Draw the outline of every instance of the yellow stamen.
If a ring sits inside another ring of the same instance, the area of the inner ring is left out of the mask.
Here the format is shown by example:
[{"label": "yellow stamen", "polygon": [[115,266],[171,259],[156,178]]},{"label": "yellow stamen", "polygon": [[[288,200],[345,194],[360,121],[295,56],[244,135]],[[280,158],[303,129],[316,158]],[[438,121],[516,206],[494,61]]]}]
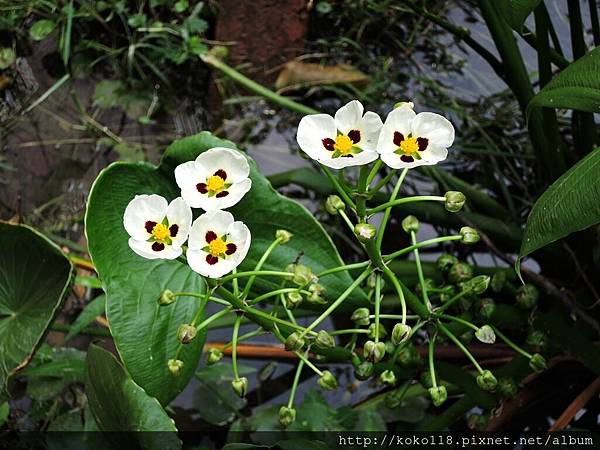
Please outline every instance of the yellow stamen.
[{"label": "yellow stamen", "polygon": [[219,176],[215,175],[208,177],[206,184],[209,191],[214,191],[219,192],[223,189],[225,184],[225,180]]},{"label": "yellow stamen", "polygon": [[407,155],[409,155],[418,151],[419,150],[419,146],[415,137],[410,137],[408,138],[403,140],[400,144],[400,149]]},{"label": "yellow stamen", "polygon": [[217,237],[217,238],[211,241],[208,245],[210,254],[215,257],[225,253],[227,250],[227,244],[219,237]]},{"label": "yellow stamen", "polygon": [[151,234],[159,241],[165,240],[167,238],[171,236],[171,234],[169,228],[165,225],[161,223],[157,223],[153,228]]},{"label": "yellow stamen", "polygon": [[346,135],[341,135],[337,136],[335,141],[334,148],[342,154],[345,155],[350,153],[353,145],[353,141]]}]

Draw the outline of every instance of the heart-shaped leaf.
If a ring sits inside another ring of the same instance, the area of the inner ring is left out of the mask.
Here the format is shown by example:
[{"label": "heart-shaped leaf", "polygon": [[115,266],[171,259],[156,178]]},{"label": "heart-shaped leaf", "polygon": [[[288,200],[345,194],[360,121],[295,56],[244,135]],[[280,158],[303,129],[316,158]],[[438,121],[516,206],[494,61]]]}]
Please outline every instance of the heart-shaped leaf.
[{"label": "heart-shaped leaf", "polygon": [[475,333],[476,338],[480,341],[487,344],[494,344],[496,339],[494,331],[489,325],[484,325],[478,329]]},{"label": "heart-shaped leaf", "polygon": [[58,247],[42,235],[31,228],[23,225],[13,225],[0,222],[0,300],[0,398],[6,394],[7,380],[13,373],[27,365],[69,292],[70,285],[73,278],[73,267]]}]

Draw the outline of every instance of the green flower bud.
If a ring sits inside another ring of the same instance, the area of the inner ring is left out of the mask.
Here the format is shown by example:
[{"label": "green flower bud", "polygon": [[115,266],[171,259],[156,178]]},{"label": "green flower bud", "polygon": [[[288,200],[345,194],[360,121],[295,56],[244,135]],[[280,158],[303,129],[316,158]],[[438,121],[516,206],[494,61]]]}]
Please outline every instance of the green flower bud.
[{"label": "green flower bud", "polygon": [[183,324],[178,327],[177,336],[178,340],[183,344],[187,344],[193,340],[196,336],[197,330],[195,326],[187,324]]},{"label": "green flower bud", "polygon": [[223,357],[224,356],[222,351],[218,349],[214,348],[210,348],[207,353],[206,356],[206,364],[208,365],[212,365],[220,361]]},{"label": "green flower bud", "polygon": [[248,381],[246,377],[240,377],[240,378],[232,380],[231,385],[235,393],[240,397],[245,397],[247,393],[248,385]]},{"label": "green flower bud", "polygon": [[411,334],[411,327],[405,324],[397,323],[394,327],[392,331],[391,340],[394,345],[399,345],[409,339]]},{"label": "green flower bud", "polygon": [[364,357],[369,361],[376,363],[382,360],[385,354],[385,344],[382,342],[367,341],[364,345],[363,352]]},{"label": "green flower bud", "polygon": [[477,376],[477,383],[480,388],[487,391],[493,391],[496,387],[498,383],[497,379],[495,377],[490,370],[485,370]]},{"label": "green flower bud", "polygon": [[459,232],[459,233],[462,237],[461,243],[462,242],[466,244],[472,244],[477,243],[480,239],[480,237],[478,233],[474,228],[470,227],[462,227]]},{"label": "green flower bud", "polygon": [[301,336],[299,332],[292,332],[288,337],[285,342],[284,346],[287,351],[298,351],[302,349],[306,341]]},{"label": "green flower bud", "polygon": [[470,414],[467,419],[467,425],[469,429],[479,431],[484,431],[488,423],[488,419],[486,416],[479,414]]},{"label": "green flower bud", "polygon": [[547,367],[547,366],[545,358],[540,354],[538,353],[534,353],[536,354],[533,354],[529,361],[529,366],[535,371],[542,371],[548,368]]},{"label": "green flower bud", "polygon": [[279,410],[279,422],[282,427],[286,428],[294,422],[296,418],[296,410],[293,408],[289,408],[286,406],[282,406]]},{"label": "green flower bud", "polygon": [[355,369],[355,376],[358,380],[363,381],[369,379],[372,375],[374,371],[374,365],[368,361],[364,361],[358,365]]},{"label": "green flower bud", "polygon": [[319,331],[316,338],[315,343],[318,347],[326,349],[327,348],[331,348],[335,347],[335,341],[333,337],[326,331],[324,330],[320,330],[322,331]]},{"label": "green flower bud", "polygon": [[257,375],[257,379],[260,383],[264,383],[272,378],[272,377],[277,369],[278,364],[274,361],[271,361],[263,366],[259,371]]},{"label": "green flower bud", "polygon": [[449,285],[444,287],[440,293],[440,300],[443,304],[444,303],[448,301],[454,297],[457,293],[457,288],[453,285]]},{"label": "green flower bud", "polygon": [[412,232],[418,232],[419,226],[419,222],[417,218],[415,216],[409,215],[403,220],[401,224],[404,231],[409,234]]},{"label": "green flower bud", "polygon": [[459,262],[457,258],[455,256],[448,254],[441,254],[438,258],[436,263],[439,270],[443,272],[448,272],[452,266],[458,262]]},{"label": "green flower bud", "polygon": [[539,297],[539,293],[538,289],[534,286],[530,284],[526,284],[519,287],[516,294],[516,302],[519,307],[526,309],[532,309],[536,306]]},{"label": "green flower bud", "polygon": [[394,105],[394,109],[402,107],[407,107],[411,109],[414,109],[414,103],[409,101],[410,102],[401,101],[403,102],[398,102]]},{"label": "green flower bud", "polygon": [[447,392],[445,386],[439,386],[435,387],[431,387],[428,391],[430,395],[433,404],[437,407],[441,406],[447,399]]},{"label": "green flower bud", "polygon": [[388,370],[383,371],[380,375],[380,381],[385,384],[392,386],[396,383],[396,377],[393,371],[388,369]]},{"label": "green flower bud", "polygon": [[169,359],[167,363],[168,369],[171,373],[173,375],[177,376],[179,375],[184,364],[183,361],[176,359]]},{"label": "green flower bud", "polygon": [[491,287],[494,292],[500,292],[504,286],[506,282],[507,276],[506,278],[506,274],[503,270],[498,272],[494,273],[491,279]]},{"label": "green flower bud", "polygon": [[403,348],[399,351],[396,357],[396,361],[399,365],[404,366],[410,366],[419,363],[420,357],[418,353],[416,348],[412,342],[408,342],[410,343],[405,344]]},{"label": "green flower bud", "polygon": [[329,391],[337,389],[338,384],[336,379],[330,371],[326,370],[322,372],[322,373],[318,381],[319,386],[323,389]]},{"label": "green flower bud", "polygon": [[375,227],[368,223],[357,223],[354,228],[354,232],[360,242],[366,243],[372,240],[375,236],[377,231]]},{"label": "green flower bud", "polygon": [[369,325],[370,321],[370,313],[369,309],[362,307],[364,308],[359,308],[354,311],[351,317],[351,319],[356,325],[360,326],[364,326]]},{"label": "green flower bud", "polygon": [[343,201],[339,196],[335,195],[331,195],[326,199],[325,206],[327,212],[333,215],[338,214],[338,211],[345,209],[345,205]]},{"label": "green flower bud", "polygon": [[496,308],[495,303],[495,301],[491,298],[484,298],[480,300],[479,307],[479,314],[485,319],[490,319],[494,313]]},{"label": "green flower bud", "polygon": [[486,291],[489,285],[490,281],[490,277],[486,275],[478,275],[469,280],[461,285],[462,291],[470,291],[477,295],[481,294]]},{"label": "green flower bud", "polygon": [[298,291],[294,291],[292,292],[288,292],[286,295],[285,299],[286,307],[289,309],[294,309],[299,306],[302,302],[303,301],[303,297]]},{"label": "green flower bud", "polygon": [[431,388],[433,384],[432,381],[431,375],[429,371],[425,371],[427,372],[421,372],[420,376],[419,377],[419,381],[422,386],[427,389]]},{"label": "green flower bud", "polygon": [[316,281],[316,278],[312,272],[311,268],[304,265],[299,264],[295,264],[293,268],[293,273],[292,282],[299,286],[304,286],[311,282]]},{"label": "green flower bud", "polygon": [[542,349],[546,348],[548,344],[548,340],[547,335],[543,332],[539,330],[531,330],[526,339],[526,343],[531,346],[538,349]]},{"label": "green flower bud", "polygon": [[315,284],[311,284],[308,289],[311,293],[321,296],[325,293],[325,287],[320,284],[316,283]]},{"label": "green flower bud", "polygon": [[[372,323],[370,326],[369,324],[367,336],[372,339],[375,339],[375,329],[376,331],[375,323]],[[381,339],[387,336],[387,332],[384,326],[380,323],[379,326],[379,339]]]},{"label": "green flower bud", "polygon": [[510,398],[515,396],[518,390],[518,388],[515,382],[512,378],[507,377],[499,378],[498,385],[498,391],[502,397],[506,398]]},{"label": "green flower bud", "polygon": [[475,335],[479,341],[480,341],[487,344],[491,344],[495,343],[496,337],[493,329],[488,325],[484,325],[478,329],[475,333]]},{"label": "green flower bud", "polygon": [[176,296],[174,294],[171,290],[165,289],[162,293],[157,301],[158,305],[164,306],[168,305],[172,303],[176,300]]},{"label": "green flower bud", "polygon": [[461,192],[457,191],[448,191],[445,195],[445,209],[450,212],[457,212],[461,210],[465,203],[466,199],[465,195]]},{"label": "green flower bud", "polygon": [[309,303],[314,304],[326,304],[327,302],[323,295],[325,291],[325,289],[322,285],[318,284],[311,284],[308,289],[310,293],[306,299]]},{"label": "green flower bud", "polygon": [[293,236],[293,234],[288,231],[283,229],[278,229],[280,230],[277,230],[275,235],[277,240],[279,240],[281,244],[285,244],[289,242]]},{"label": "green flower bud", "polygon": [[466,263],[460,262],[456,262],[450,269],[448,275],[449,280],[453,283],[457,284],[458,283],[467,281],[473,277],[473,267]]}]

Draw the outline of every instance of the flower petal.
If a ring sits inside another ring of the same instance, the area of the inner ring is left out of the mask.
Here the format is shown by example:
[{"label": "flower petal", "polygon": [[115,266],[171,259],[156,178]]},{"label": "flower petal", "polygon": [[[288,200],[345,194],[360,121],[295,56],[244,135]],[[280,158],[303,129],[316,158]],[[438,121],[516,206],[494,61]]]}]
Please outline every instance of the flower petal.
[{"label": "flower petal", "polygon": [[173,246],[172,245],[162,244],[163,248],[159,251],[154,250],[152,247],[157,243],[144,240],[138,240],[131,237],[128,242],[131,249],[138,255],[148,259],[167,259],[172,260],[178,258],[182,253],[182,248]]},{"label": "flower petal", "polygon": [[181,194],[186,203],[191,207],[196,208],[201,207],[201,200],[202,196],[198,191],[196,187],[197,184],[205,181],[209,173],[202,169],[197,167],[195,161],[189,161],[178,165],[175,169],[175,178],[177,184],[181,190]]},{"label": "flower petal", "polygon": [[428,165],[432,164],[423,159],[419,160],[415,159],[411,162],[406,162],[402,160],[400,155],[393,153],[382,153],[381,156],[382,161],[391,168],[396,169],[412,168],[417,167],[423,165]]},{"label": "flower petal", "polygon": [[247,159],[241,152],[223,147],[217,147],[208,150],[200,154],[195,161],[196,168],[200,171],[205,171],[207,176],[213,175],[219,170],[224,170],[227,175],[227,182],[232,183],[240,182],[248,177],[250,169]]},{"label": "flower petal", "polygon": [[237,247],[235,253],[229,258],[236,262],[235,267],[242,262],[246,256],[250,247],[251,239],[251,233],[248,227],[242,221],[236,221],[230,225],[228,229],[229,241],[233,242]]},{"label": "flower petal", "polygon": [[167,211],[167,216],[170,226],[175,225],[177,226],[177,232],[175,236],[171,238],[174,247],[179,247],[184,244],[188,237],[190,228],[192,221],[192,212],[190,208],[182,198],[178,197],[169,204]]},{"label": "flower petal", "polygon": [[361,149],[366,150],[376,151],[378,140],[383,123],[378,114],[369,111],[363,116],[360,128],[361,134],[361,139],[359,146]]},{"label": "flower petal", "polygon": [[149,238],[149,234],[145,226],[148,221],[159,223],[163,220],[167,212],[168,203],[166,199],[158,195],[153,194],[151,195],[137,195],[128,205],[125,210],[123,221],[125,229],[132,238],[143,241]]},{"label": "flower petal", "polygon": [[441,115],[429,112],[423,112],[418,114],[417,114],[412,124],[412,131],[414,136],[419,137],[424,137],[428,139],[430,145],[446,148],[450,147],[453,143],[455,135],[455,131],[451,122]]},{"label": "flower petal", "polygon": [[189,235],[188,246],[189,250],[200,250],[206,246],[206,233],[209,231],[214,231],[219,237],[227,233],[230,226],[234,221],[233,215],[227,211],[215,210],[200,215],[192,224]]},{"label": "flower petal", "polygon": [[188,250],[187,255],[187,260],[191,269],[196,272],[205,277],[212,278],[220,278],[233,270],[237,266],[236,261],[232,258],[223,259],[219,258],[215,264],[209,264],[206,259],[208,253],[201,250]]},{"label": "flower petal", "polygon": [[388,115],[380,133],[377,146],[377,151],[381,154],[388,153],[392,153],[399,147],[394,142],[394,133],[398,132],[406,137],[412,132],[412,122],[416,116],[416,114],[408,104],[394,109]]},{"label": "flower petal", "polygon": [[297,141],[300,147],[307,155],[313,159],[318,159],[329,156],[331,152],[326,149],[323,144],[323,139],[329,139],[336,140],[337,131],[334,119],[330,116],[326,114],[305,115],[301,120],[298,127],[297,136]]},{"label": "flower petal", "polygon": [[448,154],[447,148],[434,145],[429,145],[425,151],[419,153],[423,161],[425,161],[424,165],[432,165],[442,161],[446,159]]},{"label": "flower petal", "polygon": [[226,209],[238,203],[251,188],[252,183],[250,178],[246,178],[240,182],[232,184],[231,186],[226,189],[227,195],[221,197],[219,196],[213,196],[211,197],[205,194],[200,194],[200,198],[198,201],[199,207],[207,211],[212,211]]},{"label": "flower petal", "polygon": [[377,159],[379,155],[373,151],[369,151],[365,150],[360,153],[355,155],[352,157],[345,157],[331,158],[329,155],[327,158],[319,159],[319,162],[324,165],[334,169],[340,169],[346,167],[364,165],[369,163]]},{"label": "flower petal", "polygon": [[357,100],[353,100],[342,107],[335,113],[335,124],[337,129],[344,134],[348,134],[351,130],[359,128],[361,124],[364,108],[362,104]]}]

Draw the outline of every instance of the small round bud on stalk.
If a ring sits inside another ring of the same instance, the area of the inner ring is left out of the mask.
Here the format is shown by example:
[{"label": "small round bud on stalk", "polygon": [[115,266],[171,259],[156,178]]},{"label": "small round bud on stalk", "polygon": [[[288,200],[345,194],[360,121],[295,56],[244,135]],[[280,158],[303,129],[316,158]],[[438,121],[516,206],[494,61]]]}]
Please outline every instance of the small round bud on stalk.
[{"label": "small round bud on stalk", "polygon": [[491,298],[484,298],[480,300],[479,310],[479,314],[485,319],[490,319],[494,313],[496,309],[495,301]]},{"label": "small round bud on stalk", "polygon": [[285,342],[284,346],[287,351],[298,351],[302,349],[305,344],[305,340],[301,336],[299,332],[292,332],[288,337]]},{"label": "small round bud on stalk", "polygon": [[456,284],[458,283],[467,281],[473,277],[473,267],[467,263],[461,262],[457,262],[451,267],[449,272],[448,277],[451,282]]},{"label": "small round bud on stalk", "polygon": [[327,212],[333,215],[338,214],[338,211],[345,209],[345,205],[343,201],[339,196],[335,195],[331,195],[326,199],[325,206]]},{"label": "small round bud on stalk", "polygon": [[295,264],[293,268],[293,273],[292,282],[299,286],[303,286],[315,280],[316,278],[313,273],[311,268],[307,266],[299,264]]},{"label": "small round bud on stalk", "polygon": [[461,210],[465,203],[466,199],[465,195],[461,192],[457,191],[448,191],[445,195],[445,209],[450,212],[457,212]]},{"label": "small round bud on stalk", "polygon": [[354,228],[354,232],[359,241],[366,243],[372,240],[375,236],[377,231],[375,227],[368,223],[357,223]]},{"label": "small round bud on stalk", "polygon": [[481,294],[486,291],[489,285],[490,281],[490,277],[486,275],[478,275],[466,282],[461,286],[463,291],[467,290],[477,295]]},{"label": "small round bud on stalk", "polygon": [[306,299],[309,303],[314,304],[323,304],[327,303],[327,302],[323,295],[325,291],[325,289],[322,285],[318,284],[311,284],[308,289],[310,293]]},{"label": "small round bud on stalk", "polygon": [[385,344],[382,342],[367,341],[364,345],[363,353],[365,358],[371,362],[376,363],[382,360],[385,354]]},{"label": "small round bud on stalk", "polygon": [[447,399],[447,392],[445,386],[439,386],[435,387],[431,387],[428,391],[431,398],[433,404],[437,407],[441,406]]},{"label": "small round bud on stalk", "polygon": [[507,377],[499,378],[498,385],[498,391],[502,397],[506,398],[510,398],[515,396],[518,390],[518,388],[515,382],[512,378]]},{"label": "small round bud on stalk", "polygon": [[533,309],[537,304],[539,296],[539,292],[537,288],[530,284],[526,284],[519,287],[516,294],[516,302],[519,307],[526,309]]},{"label": "small round bud on stalk", "polygon": [[477,243],[480,239],[480,237],[478,233],[474,228],[470,227],[462,227],[459,232],[459,233],[462,237],[461,242],[465,243],[466,244],[473,244]]},{"label": "small round bud on stalk", "polygon": [[364,361],[358,365],[355,369],[355,376],[359,381],[365,381],[371,377],[374,371],[374,364],[368,361]]},{"label": "small round bud on stalk", "polygon": [[168,305],[172,303],[176,300],[176,296],[174,294],[171,290],[165,289],[161,294],[157,301],[157,302],[160,306],[164,306]]},{"label": "small round bud on stalk", "polygon": [[385,384],[392,386],[396,383],[396,377],[393,371],[388,369],[388,370],[383,371],[380,375],[380,381]]},{"label": "small round bud on stalk", "polygon": [[496,387],[498,383],[497,379],[495,377],[490,370],[485,370],[477,376],[477,383],[480,388],[487,391],[493,391]]},{"label": "small round bud on stalk", "polygon": [[322,331],[319,331],[316,338],[315,343],[318,347],[326,349],[327,348],[331,348],[335,347],[335,341],[333,337],[326,331],[324,330],[320,330]]},{"label": "small round bud on stalk", "polygon": [[326,370],[322,372],[322,373],[318,381],[320,387],[325,390],[331,391],[337,389],[338,384],[336,379],[330,371]]},{"label": "small round bud on stalk", "polygon": [[409,101],[408,102],[404,101],[400,102],[398,102],[394,105],[394,109],[403,107],[407,107],[411,109],[414,109],[414,103]]},{"label": "small round bud on stalk", "polygon": [[539,330],[531,330],[526,339],[526,343],[531,346],[537,349],[545,349],[548,344],[548,340],[547,335],[543,332]]},{"label": "small round bud on stalk", "polygon": [[[375,329],[376,331],[375,323],[372,323],[368,328],[368,332],[367,334],[369,338],[374,339],[375,339]],[[379,326],[379,334],[378,338],[381,339],[387,336],[387,332],[384,326],[380,323]]]},{"label": "small round bud on stalk", "polygon": [[370,321],[370,313],[369,309],[362,307],[364,308],[359,308],[355,310],[351,316],[351,320],[357,325],[360,326],[364,326],[369,325]]},{"label": "small round bud on stalk", "polygon": [[172,375],[178,376],[179,375],[184,364],[183,361],[176,359],[169,359],[167,363],[168,369]]},{"label": "small round bud on stalk", "polygon": [[401,224],[404,231],[409,234],[412,232],[418,232],[419,227],[419,223],[418,219],[414,216],[413,215],[409,215],[404,219],[403,220]]},{"label": "small round bud on stalk", "polygon": [[491,279],[491,287],[494,292],[500,292],[503,288],[506,282],[507,276],[506,278],[506,274],[503,270],[498,272],[494,273]]},{"label": "small round bud on stalk", "polygon": [[178,329],[177,333],[177,337],[179,341],[183,344],[187,344],[193,340],[196,336],[197,330],[195,326],[187,324],[182,324]]},{"label": "small round bud on stalk", "polygon": [[285,244],[289,242],[293,236],[293,234],[288,231],[283,229],[278,229],[280,230],[277,230],[275,235],[277,240],[279,240],[281,244]]},{"label": "small round bud on stalk", "polygon": [[294,408],[290,408],[286,406],[282,406],[279,410],[279,424],[284,428],[286,428],[294,422],[296,418],[296,411]]},{"label": "small round bud on stalk", "polygon": [[232,380],[231,385],[235,393],[240,397],[245,397],[247,393],[248,385],[248,381],[246,377],[240,377],[240,378]]},{"label": "small round bud on stalk", "polygon": [[476,338],[481,342],[488,344],[492,344],[495,343],[496,337],[493,329],[488,325],[484,325],[478,329],[475,333]]},{"label": "small round bud on stalk", "polygon": [[212,365],[218,362],[222,359],[224,355],[222,351],[216,348],[210,348],[207,353],[206,358],[206,364],[208,365]]},{"label": "small round bud on stalk", "polygon": [[294,309],[299,306],[302,302],[303,301],[303,297],[299,292],[295,291],[291,292],[287,292],[285,299],[286,307],[289,309]]},{"label": "small round bud on stalk", "polygon": [[394,325],[392,332],[391,340],[394,345],[399,345],[409,339],[411,334],[411,327],[405,324],[398,323]]},{"label": "small round bud on stalk", "polygon": [[529,366],[535,371],[542,371],[548,368],[547,367],[547,366],[545,358],[540,354],[538,353],[534,353],[536,354],[533,354],[529,361]]},{"label": "small round bud on stalk", "polygon": [[438,269],[443,272],[448,272],[452,266],[458,262],[458,260],[455,256],[448,254],[441,254],[438,258],[436,262],[437,266]]}]

